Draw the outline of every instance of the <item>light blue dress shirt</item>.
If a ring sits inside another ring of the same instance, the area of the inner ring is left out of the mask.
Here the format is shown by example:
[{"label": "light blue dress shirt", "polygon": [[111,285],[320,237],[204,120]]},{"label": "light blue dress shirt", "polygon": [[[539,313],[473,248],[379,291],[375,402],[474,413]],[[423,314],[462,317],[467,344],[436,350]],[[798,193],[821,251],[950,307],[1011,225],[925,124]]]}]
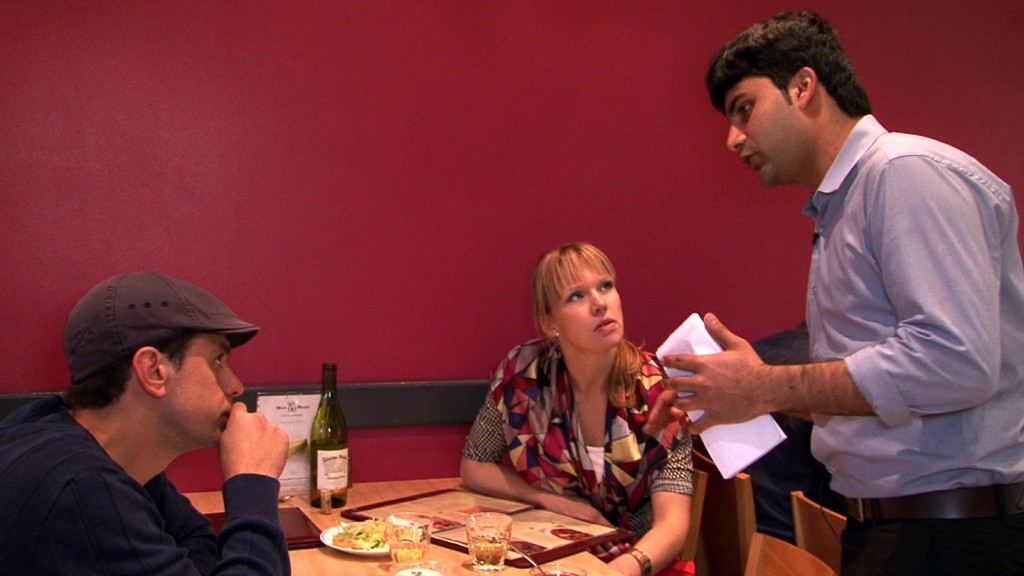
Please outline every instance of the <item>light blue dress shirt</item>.
[{"label": "light blue dress shirt", "polygon": [[816,241],[808,286],[807,319],[814,360],[844,359],[858,387],[877,412],[877,417],[816,416],[812,452],[834,473],[832,489],[848,497],[887,497],[953,488],[1015,482],[1024,479],[1024,275],[1018,241],[1018,219],[1011,188],[973,158],[952,147],[924,137],[887,132],[870,114],[860,120],[804,211],[815,220]]}]

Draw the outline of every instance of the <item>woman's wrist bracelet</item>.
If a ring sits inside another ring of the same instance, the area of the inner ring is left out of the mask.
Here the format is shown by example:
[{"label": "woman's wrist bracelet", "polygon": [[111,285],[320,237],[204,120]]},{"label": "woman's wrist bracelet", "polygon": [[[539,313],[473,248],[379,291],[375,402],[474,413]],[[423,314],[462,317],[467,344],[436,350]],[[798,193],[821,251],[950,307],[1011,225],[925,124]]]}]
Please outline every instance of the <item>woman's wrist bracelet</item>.
[{"label": "woman's wrist bracelet", "polygon": [[641,549],[634,546],[628,552],[640,565],[642,576],[652,576],[652,565],[649,556]]}]

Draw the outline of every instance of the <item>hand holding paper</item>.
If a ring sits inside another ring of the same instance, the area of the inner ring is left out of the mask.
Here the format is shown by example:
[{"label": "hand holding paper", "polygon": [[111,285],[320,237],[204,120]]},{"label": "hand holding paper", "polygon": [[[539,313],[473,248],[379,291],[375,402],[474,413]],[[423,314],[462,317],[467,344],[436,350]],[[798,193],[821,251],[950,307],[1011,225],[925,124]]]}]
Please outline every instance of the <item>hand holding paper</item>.
[{"label": "hand holding paper", "polygon": [[[710,454],[724,477],[730,478],[758,459],[785,439],[785,435],[769,414],[763,414],[747,422],[714,426],[702,432],[701,437]],[[723,350],[708,333],[701,318],[696,314],[691,314],[666,340],[657,350],[658,358],[673,354],[714,354]],[[665,368],[670,377],[689,376],[690,373],[672,368]],[[697,421],[704,412],[697,410],[690,412],[691,420]],[[687,393],[680,391],[680,397]]]}]

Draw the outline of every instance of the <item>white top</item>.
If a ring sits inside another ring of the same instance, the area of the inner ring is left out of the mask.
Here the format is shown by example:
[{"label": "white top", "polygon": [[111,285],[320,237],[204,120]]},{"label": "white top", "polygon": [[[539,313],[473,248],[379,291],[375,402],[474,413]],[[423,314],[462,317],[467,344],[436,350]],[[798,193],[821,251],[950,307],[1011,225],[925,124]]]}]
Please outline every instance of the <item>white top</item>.
[{"label": "white top", "polygon": [[597,483],[602,482],[604,473],[604,458],[605,452],[603,446],[587,446],[587,451],[593,467]]}]

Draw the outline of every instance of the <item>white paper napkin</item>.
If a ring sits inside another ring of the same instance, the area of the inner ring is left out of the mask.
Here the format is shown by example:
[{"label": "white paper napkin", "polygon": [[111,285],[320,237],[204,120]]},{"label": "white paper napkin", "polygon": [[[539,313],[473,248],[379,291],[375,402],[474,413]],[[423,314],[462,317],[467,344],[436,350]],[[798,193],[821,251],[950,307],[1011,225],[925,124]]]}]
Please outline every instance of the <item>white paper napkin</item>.
[{"label": "white paper napkin", "polygon": [[[771,450],[787,437],[770,415],[765,414],[743,423],[717,425],[704,431],[700,436],[710,455],[725,478],[731,478]],[[708,333],[700,316],[695,313],[689,316],[667,339],[658,349],[656,353],[659,358],[671,354],[714,354],[723,350]],[[692,375],[688,372],[670,368],[665,368],[670,377]],[[698,410],[689,412],[691,420],[698,420],[704,412]]]}]

